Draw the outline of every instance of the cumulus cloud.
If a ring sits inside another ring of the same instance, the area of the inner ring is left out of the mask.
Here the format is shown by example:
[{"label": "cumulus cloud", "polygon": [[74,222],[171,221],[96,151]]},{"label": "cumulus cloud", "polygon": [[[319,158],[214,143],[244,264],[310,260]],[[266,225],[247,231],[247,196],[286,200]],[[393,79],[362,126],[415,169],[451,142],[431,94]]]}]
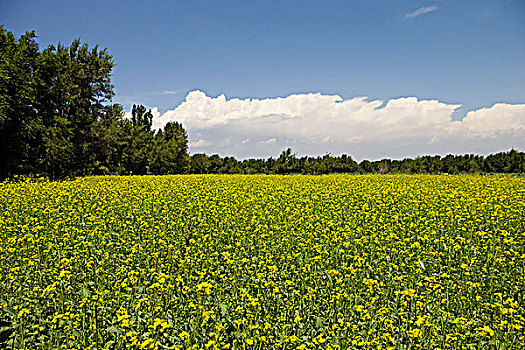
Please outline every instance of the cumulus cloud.
[{"label": "cumulus cloud", "polygon": [[406,14],[405,18],[413,18],[430,12],[434,11],[438,9],[438,7],[434,5],[435,6],[422,7],[410,13]]},{"label": "cumulus cloud", "polygon": [[463,119],[462,124],[469,132],[471,134],[476,136],[493,138],[503,134],[509,135],[516,134],[525,134],[525,105],[515,105],[499,103],[491,107],[468,112],[465,118]]},{"label": "cumulus cloud", "polygon": [[162,114],[154,113],[154,127],[158,128],[170,121],[179,121],[188,130],[190,137],[198,134],[200,139],[190,145],[190,149],[199,147],[199,151],[244,157],[271,156],[290,146],[301,154],[348,153],[358,158],[399,157],[435,153],[485,153],[512,148],[525,148],[525,104],[512,104],[498,103],[491,107],[470,111],[462,121],[454,121],[451,114],[462,106],[435,100],[420,100],[415,97],[402,97],[386,101],[357,97],[345,100],[338,95],[324,95],[319,93],[295,94],[285,97],[262,99],[228,99],[223,95],[211,97],[200,91],[193,91],[188,94],[185,100],[177,107]]}]

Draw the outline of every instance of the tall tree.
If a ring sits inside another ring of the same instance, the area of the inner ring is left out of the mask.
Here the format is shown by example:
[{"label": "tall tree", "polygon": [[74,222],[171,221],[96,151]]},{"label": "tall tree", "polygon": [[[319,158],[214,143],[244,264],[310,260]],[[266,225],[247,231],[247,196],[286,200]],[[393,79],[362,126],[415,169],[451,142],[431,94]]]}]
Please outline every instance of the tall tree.
[{"label": "tall tree", "polygon": [[112,104],[105,107],[100,119],[95,122],[91,125],[91,137],[93,141],[88,151],[94,158],[93,169],[92,173],[97,174],[117,174],[126,173],[124,161],[124,153],[130,141],[131,135],[126,132],[126,126],[129,126],[130,122],[123,119],[124,114],[122,106],[117,104]]},{"label": "tall tree", "polygon": [[112,57],[105,49],[99,50],[98,45],[91,49],[77,39],[68,47],[60,44],[56,47],[51,45],[39,53],[35,32],[28,32],[16,40],[13,35],[0,26],[0,145],[1,159],[0,176],[4,177],[14,173],[29,173],[34,172],[47,174],[54,178],[66,175],[81,175],[89,173],[92,169],[94,160],[88,149],[93,140],[90,126],[104,114],[104,103],[109,101],[114,94],[110,79],[110,74],[114,64]]},{"label": "tall tree", "polygon": [[147,110],[143,105],[133,105],[131,120],[126,120],[123,126],[126,130],[129,130],[130,137],[128,141],[128,146],[124,154],[127,170],[134,174],[148,174],[150,171],[151,162],[154,146],[154,131],[151,129],[153,116],[151,110]]},{"label": "tall tree", "polygon": [[13,174],[26,172],[31,170],[31,164],[28,164],[31,157],[32,146],[35,142],[35,138],[40,126],[37,117],[38,113],[35,109],[35,80],[34,75],[38,57],[38,45],[35,40],[35,32],[27,32],[17,40],[12,33],[6,31],[3,26],[0,26],[0,162],[0,179]]},{"label": "tall tree", "polygon": [[164,129],[159,131],[155,136],[155,145],[152,168],[153,172],[157,174],[180,174],[188,172],[190,164],[190,158],[188,155],[188,137],[185,130],[179,122],[170,122],[165,125]]}]

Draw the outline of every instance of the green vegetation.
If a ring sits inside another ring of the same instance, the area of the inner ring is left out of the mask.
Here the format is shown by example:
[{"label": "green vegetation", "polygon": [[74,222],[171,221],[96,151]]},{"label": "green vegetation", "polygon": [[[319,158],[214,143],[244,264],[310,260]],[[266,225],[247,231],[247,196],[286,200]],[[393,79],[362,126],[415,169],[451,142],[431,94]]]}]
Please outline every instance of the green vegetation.
[{"label": "green vegetation", "polygon": [[35,181],[0,184],[0,342],[5,346],[30,349],[289,349],[525,349],[525,178],[504,176],[362,175],[295,176],[185,175],[177,176],[90,177],[60,182]]},{"label": "green vegetation", "polygon": [[189,173],[198,174],[312,174],[351,173],[365,174],[370,173],[395,174],[439,174],[443,173],[454,174],[479,173],[525,173],[525,153],[514,150],[493,154],[486,157],[472,154],[467,155],[425,156],[400,160],[383,159],[378,161],[372,161],[364,160],[358,164],[349,155],[333,156],[329,154],[318,157],[297,157],[290,149],[286,149],[278,158],[258,159],[251,159],[239,161],[232,157],[226,157],[222,158],[217,155],[208,156],[204,154],[195,154],[191,156]]}]

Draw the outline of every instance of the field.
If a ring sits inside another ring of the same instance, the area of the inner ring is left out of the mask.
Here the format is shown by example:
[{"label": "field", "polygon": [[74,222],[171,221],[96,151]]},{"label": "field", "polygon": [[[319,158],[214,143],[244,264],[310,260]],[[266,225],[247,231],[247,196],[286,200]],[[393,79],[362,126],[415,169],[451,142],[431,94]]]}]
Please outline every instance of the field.
[{"label": "field", "polygon": [[62,182],[38,181],[0,184],[0,339],[6,347],[37,349],[64,348],[159,349],[517,349],[525,348],[525,179],[502,176],[355,176],[345,175],[311,176],[189,176],[149,177],[94,177]]}]

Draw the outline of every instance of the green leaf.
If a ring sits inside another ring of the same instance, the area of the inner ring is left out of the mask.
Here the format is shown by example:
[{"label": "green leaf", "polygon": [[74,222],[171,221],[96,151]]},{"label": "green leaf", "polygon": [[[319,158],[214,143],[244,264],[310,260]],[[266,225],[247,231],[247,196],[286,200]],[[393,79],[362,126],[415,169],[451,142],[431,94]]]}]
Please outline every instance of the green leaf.
[{"label": "green leaf", "polygon": [[121,331],[114,326],[111,326],[106,329],[107,332],[115,334],[116,333],[121,333]]},{"label": "green leaf", "polygon": [[317,316],[315,317],[316,319],[315,323],[317,328],[322,328],[323,326],[323,319],[321,317]]},{"label": "green leaf", "polygon": [[226,315],[228,310],[228,306],[226,304],[220,303],[219,306],[222,316],[225,316]]},{"label": "green leaf", "polygon": [[16,316],[16,312],[11,307],[7,307],[3,309],[5,310],[4,311],[8,312],[10,315],[15,316]]},{"label": "green leaf", "polygon": [[12,330],[15,327],[11,326],[4,326],[6,327],[1,327],[0,329],[0,333],[8,332]]}]

